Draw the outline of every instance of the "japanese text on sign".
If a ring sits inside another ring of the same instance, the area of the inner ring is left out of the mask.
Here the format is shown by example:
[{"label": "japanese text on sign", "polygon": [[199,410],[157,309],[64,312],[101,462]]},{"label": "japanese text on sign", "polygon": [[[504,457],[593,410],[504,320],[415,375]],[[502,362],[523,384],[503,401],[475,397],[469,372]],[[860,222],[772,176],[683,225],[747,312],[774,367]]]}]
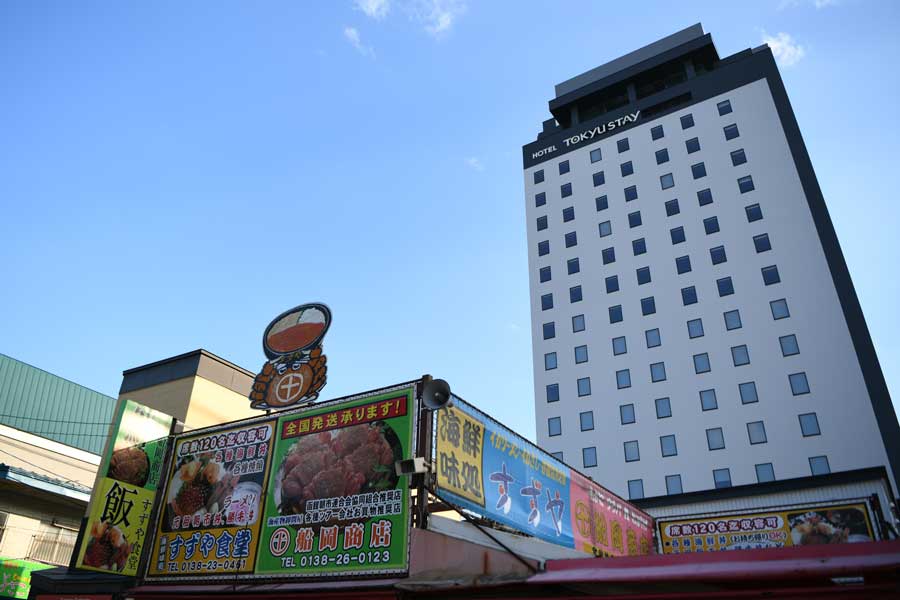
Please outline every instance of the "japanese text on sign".
[{"label": "japanese text on sign", "polygon": [[484,492],[482,486],[483,453],[484,431],[481,423],[463,412],[451,407],[438,412],[437,448],[438,462],[438,485],[481,506],[484,506]]},{"label": "japanese text on sign", "polygon": [[287,439],[308,434],[315,433],[402,416],[407,415],[407,397],[402,396],[395,398],[359,406],[337,410],[329,413],[285,421],[282,425],[282,439]]}]

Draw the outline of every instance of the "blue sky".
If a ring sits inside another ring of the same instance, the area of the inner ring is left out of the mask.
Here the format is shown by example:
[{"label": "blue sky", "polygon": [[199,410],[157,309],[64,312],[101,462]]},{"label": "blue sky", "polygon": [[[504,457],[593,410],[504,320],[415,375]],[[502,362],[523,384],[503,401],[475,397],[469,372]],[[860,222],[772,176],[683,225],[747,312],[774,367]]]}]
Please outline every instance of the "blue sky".
[{"label": "blue sky", "polygon": [[325,397],[343,395],[430,374],[448,379],[455,391],[530,438],[534,433],[528,286],[520,147],[536,137],[556,83],[700,20],[724,56],[769,40],[777,56],[896,403],[900,400],[900,320],[897,309],[900,206],[892,179],[900,149],[897,105],[900,3],[854,0],[666,3],[390,0],[359,2],[0,2],[0,275],[0,351],[110,395],[117,395],[122,370],[201,347],[255,371],[262,365],[261,334],[271,317],[304,301],[325,301],[335,314],[325,345],[330,371]]}]

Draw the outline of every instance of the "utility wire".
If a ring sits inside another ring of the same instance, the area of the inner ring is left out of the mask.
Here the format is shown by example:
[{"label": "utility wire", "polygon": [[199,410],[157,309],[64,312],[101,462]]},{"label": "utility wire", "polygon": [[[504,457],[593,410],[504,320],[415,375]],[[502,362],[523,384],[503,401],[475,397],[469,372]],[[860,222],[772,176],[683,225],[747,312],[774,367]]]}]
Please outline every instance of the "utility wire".
[{"label": "utility wire", "polygon": [[0,414],[0,418],[11,418],[25,420],[59,423],[90,425],[104,425],[108,426],[112,420],[102,421],[75,421],[60,419],[48,419],[36,417],[32,417],[10,414]]},{"label": "utility wire", "polygon": [[0,453],[5,454],[15,459],[52,475],[54,479],[70,483],[90,489],[92,487],[88,485],[58,476],[59,474],[42,467],[9,452],[5,450],[0,449]]}]

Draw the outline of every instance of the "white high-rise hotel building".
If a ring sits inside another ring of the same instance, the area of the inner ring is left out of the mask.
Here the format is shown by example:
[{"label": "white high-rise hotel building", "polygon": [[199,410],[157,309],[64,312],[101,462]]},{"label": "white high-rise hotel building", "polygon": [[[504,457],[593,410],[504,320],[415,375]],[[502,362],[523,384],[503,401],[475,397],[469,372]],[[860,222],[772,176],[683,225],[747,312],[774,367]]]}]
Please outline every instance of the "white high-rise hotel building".
[{"label": "white high-rise hotel building", "polygon": [[884,465],[896,484],[900,462],[900,430],[864,318],[808,155],[770,49],[764,46],[720,59],[709,35],[698,24],[556,86],[556,97],[549,102],[551,115],[537,139],[523,147],[538,444],[626,498],[650,497]]}]

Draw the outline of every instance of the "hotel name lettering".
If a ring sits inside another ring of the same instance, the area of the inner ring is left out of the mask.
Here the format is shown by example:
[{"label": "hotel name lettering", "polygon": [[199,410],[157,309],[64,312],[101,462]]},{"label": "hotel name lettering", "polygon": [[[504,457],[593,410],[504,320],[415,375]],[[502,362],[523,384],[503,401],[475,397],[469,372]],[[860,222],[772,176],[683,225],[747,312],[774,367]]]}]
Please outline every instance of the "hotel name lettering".
[{"label": "hotel name lettering", "polygon": [[482,488],[482,460],[484,437],[483,424],[463,412],[451,407],[438,411],[437,453],[438,457],[438,486],[484,507],[484,492]]},{"label": "hotel name lettering", "polygon": [[[640,111],[635,112],[601,124],[575,135],[566,138],[561,141],[567,149],[592,140],[607,133],[610,133],[619,128],[637,121],[640,115]],[[557,145],[554,144],[533,152],[531,158],[536,159],[550,155],[558,151]]]}]

